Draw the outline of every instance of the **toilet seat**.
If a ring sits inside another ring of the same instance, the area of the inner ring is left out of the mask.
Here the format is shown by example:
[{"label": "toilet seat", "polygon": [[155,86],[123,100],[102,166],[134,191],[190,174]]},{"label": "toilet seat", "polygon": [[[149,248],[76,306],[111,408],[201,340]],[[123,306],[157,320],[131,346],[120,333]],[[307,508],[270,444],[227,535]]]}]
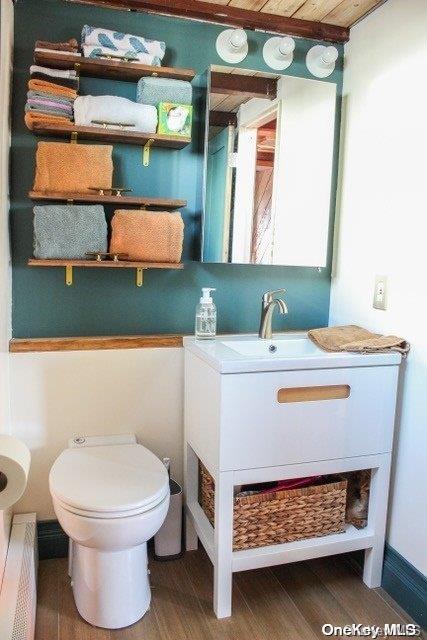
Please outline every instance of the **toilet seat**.
[{"label": "toilet seat", "polygon": [[53,464],[49,478],[50,494],[67,510],[78,515],[95,518],[120,518],[139,514],[152,509],[161,503],[169,495],[169,481],[167,472],[161,461],[150,451],[139,444],[119,444],[65,449]]},{"label": "toilet seat", "polygon": [[100,519],[118,519],[141,515],[141,514],[150,512],[159,507],[162,507],[163,503],[169,499],[169,494],[159,500],[139,508],[125,511],[103,512],[99,512],[80,509],[73,507],[62,501],[58,497],[52,493],[53,500],[66,511],[72,514],[87,518]]}]

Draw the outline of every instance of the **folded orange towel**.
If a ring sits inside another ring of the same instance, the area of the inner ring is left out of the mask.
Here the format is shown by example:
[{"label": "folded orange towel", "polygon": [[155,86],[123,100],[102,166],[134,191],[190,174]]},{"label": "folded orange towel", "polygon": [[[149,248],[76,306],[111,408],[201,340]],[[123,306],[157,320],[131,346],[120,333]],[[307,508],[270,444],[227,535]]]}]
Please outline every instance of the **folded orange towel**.
[{"label": "folded orange towel", "polygon": [[157,263],[163,262],[168,263],[179,263],[181,259],[183,242],[184,224],[180,212],[158,212],[127,210],[116,210],[111,222],[112,232],[110,247],[110,252],[128,254],[130,260]]},{"label": "folded orange towel", "polygon": [[402,338],[393,335],[385,336],[380,334],[376,334],[356,325],[347,325],[343,326],[331,327],[308,330],[308,336],[314,343],[325,351],[336,352],[342,351],[368,353],[381,352],[396,351],[400,353],[404,356],[409,352],[410,346],[408,342]]},{"label": "folded orange towel", "polygon": [[39,142],[36,155],[36,171],[34,185],[34,191],[54,191],[72,193],[92,192],[89,187],[111,189],[113,172],[112,151],[113,147],[109,145],[93,145],[50,142]]},{"label": "folded orange towel", "polygon": [[33,111],[25,113],[24,121],[26,125],[30,131],[35,123],[50,123],[55,124],[67,123],[72,122],[72,119],[64,116],[56,116]]},{"label": "folded orange towel", "polygon": [[28,85],[29,90],[39,91],[43,91],[49,93],[74,100],[78,95],[76,90],[56,84],[53,82],[32,78],[34,79],[29,80]]}]

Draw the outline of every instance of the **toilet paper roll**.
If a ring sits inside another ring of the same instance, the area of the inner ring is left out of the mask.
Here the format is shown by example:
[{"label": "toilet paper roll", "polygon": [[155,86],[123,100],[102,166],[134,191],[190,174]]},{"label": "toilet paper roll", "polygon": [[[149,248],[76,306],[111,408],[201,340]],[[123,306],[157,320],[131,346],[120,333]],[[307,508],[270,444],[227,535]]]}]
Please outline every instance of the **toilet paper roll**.
[{"label": "toilet paper roll", "polygon": [[0,434],[0,510],[6,509],[10,507],[20,499],[26,487],[30,465],[31,455],[27,446],[18,439],[8,435]]}]

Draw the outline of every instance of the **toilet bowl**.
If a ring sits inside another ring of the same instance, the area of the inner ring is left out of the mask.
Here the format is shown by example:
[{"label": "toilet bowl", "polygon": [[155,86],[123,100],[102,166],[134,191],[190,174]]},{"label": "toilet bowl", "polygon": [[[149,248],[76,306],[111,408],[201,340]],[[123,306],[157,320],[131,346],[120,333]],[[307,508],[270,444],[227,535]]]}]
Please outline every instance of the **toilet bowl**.
[{"label": "toilet bowl", "polygon": [[114,629],[129,626],[141,618],[149,608],[151,595],[148,575],[147,542],[160,528],[167,514],[169,503],[169,478],[164,465],[152,452],[136,442],[135,436],[109,436],[104,442],[102,438],[79,438],[55,460],[50,473],[49,484],[55,512],[59,522],[70,538],[70,574],[76,607],[83,618],[94,626]]}]

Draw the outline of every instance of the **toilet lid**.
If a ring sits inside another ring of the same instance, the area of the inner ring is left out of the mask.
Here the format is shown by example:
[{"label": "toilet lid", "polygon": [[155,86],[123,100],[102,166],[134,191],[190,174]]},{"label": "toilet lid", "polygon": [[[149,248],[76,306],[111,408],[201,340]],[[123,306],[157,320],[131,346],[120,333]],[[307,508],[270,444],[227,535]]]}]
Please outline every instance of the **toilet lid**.
[{"label": "toilet lid", "polygon": [[143,510],[153,508],[167,496],[169,489],[169,478],[163,463],[149,450],[138,444],[129,444],[71,448],[64,450],[54,463],[50,472],[49,483],[51,493],[66,505],[91,512],[124,512],[139,509]]}]

